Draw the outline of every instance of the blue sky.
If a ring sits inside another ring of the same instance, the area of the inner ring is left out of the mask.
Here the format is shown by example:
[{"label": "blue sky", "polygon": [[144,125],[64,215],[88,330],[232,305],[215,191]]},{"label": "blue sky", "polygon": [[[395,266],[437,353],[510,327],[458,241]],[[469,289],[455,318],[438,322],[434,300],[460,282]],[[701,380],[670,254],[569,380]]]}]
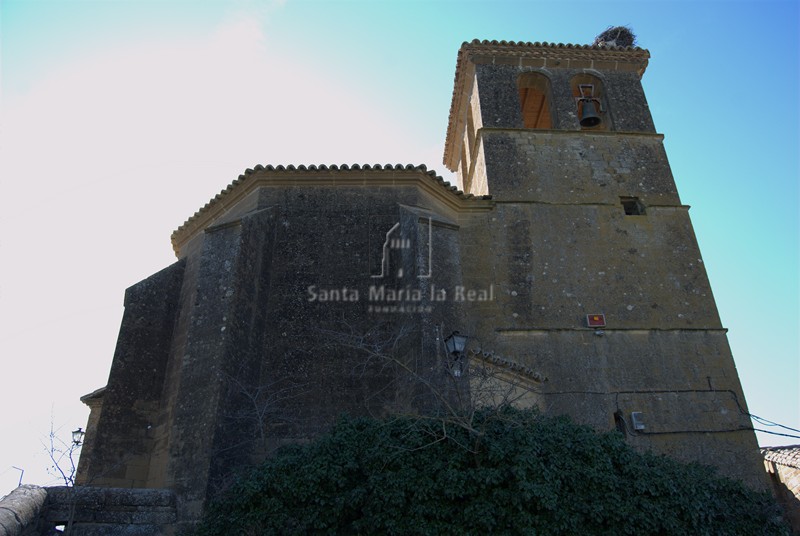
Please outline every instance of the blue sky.
[{"label": "blue sky", "polygon": [[[25,468],[25,482],[48,482],[41,444],[52,420],[64,432],[85,424],[87,412],[77,398],[105,384],[113,353],[125,288],[174,261],[169,233],[246,168],[269,163],[424,163],[449,179],[441,160],[457,50],[463,40],[482,39],[587,43],[609,25],[629,24],[652,55],[643,83],[658,131],[665,134],[665,144],[682,201],[692,206],[691,215],[751,413],[800,429],[798,322],[798,96],[798,2],[767,1],[646,1],[629,2],[379,1],[78,1],[3,0],[0,9],[2,96],[0,106],[0,186],[5,207],[0,213],[0,405],[20,410],[0,415],[3,436],[16,438],[0,445],[0,494],[15,484],[20,473],[10,466]],[[800,439],[761,435],[761,444],[800,444]]]}]

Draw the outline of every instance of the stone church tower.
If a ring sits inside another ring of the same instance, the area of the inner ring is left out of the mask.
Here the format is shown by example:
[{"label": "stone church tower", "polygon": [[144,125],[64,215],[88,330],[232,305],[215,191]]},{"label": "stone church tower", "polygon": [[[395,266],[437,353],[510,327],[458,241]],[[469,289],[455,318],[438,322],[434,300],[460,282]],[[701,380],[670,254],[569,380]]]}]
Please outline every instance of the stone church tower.
[{"label": "stone church tower", "polygon": [[496,298],[470,316],[468,330],[479,335],[483,343],[544,372],[549,379],[541,391],[540,405],[545,411],[565,414],[599,429],[621,429],[632,444],[681,459],[716,465],[725,474],[741,478],[756,487],[763,487],[754,435],[724,329],[721,324],[689,216],[689,207],[681,203],[663,146],[663,135],[656,132],[640,80],[650,59],[647,50],[629,48],[474,41],[460,48],[445,151],[445,166],[458,173],[467,194],[492,196],[493,211],[462,223],[460,232],[475,239],[462,242],[462,276],[466,286],[501,280]]},{"label": "stone church tower", "polygon": [[[448,393],[453,379],[469,388],[471,364],[489,365],[529,391],[523,402],[602,430],[620,430],[635,447],[720,467],[721,472],[761,489],[766,485],[742,390],[685,205],[678,196],[660,135],[656,132],[640,82],[650,57],[646,49],[474,41],[460,48],[444,156],[445,166],[458,174],[462,191],[420,166],[261,166],[248,170],[190,218],[171,238],[179,261],[128,289],[120,334],[107,386],[83,398],[92,408],[78,481],[103,486],[172,488],[177,493],[180,520],[196,519],[207,497],[228,478],[232,469],[262,457],[282,444],[310,439],[324,431],[341,412],[382,416],[395,411],[432,411],[437,401],[414,378]],[[451,356],[444,349],[443,339],[454,330],[468,336],[466,357]],[[403,358],[404,371],[379,362],[387,344]]]}]

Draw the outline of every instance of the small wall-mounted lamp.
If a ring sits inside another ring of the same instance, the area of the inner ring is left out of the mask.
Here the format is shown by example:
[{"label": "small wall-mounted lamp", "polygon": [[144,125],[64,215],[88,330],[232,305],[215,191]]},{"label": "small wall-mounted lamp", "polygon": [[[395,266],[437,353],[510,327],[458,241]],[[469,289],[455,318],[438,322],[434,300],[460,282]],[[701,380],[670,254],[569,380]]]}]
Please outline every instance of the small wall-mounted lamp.
[{"label": "small wall-mounted lamp", "polygon": [[459,377],[463,374],[465,357],[464,352],[465,347],[468,336],[460,335],[458,331],[455,331],[444,340],[444,342],[447,352],[451,358],[448,364],[450,370],[454,377]]},{"label": "small wall-mounted lamp", "polygon": [[72,431],[72,439],[74,446],[78,446],[82,445],[84,436],[85,436],[85,433],[81,427],[80,427],[76,430]]}]

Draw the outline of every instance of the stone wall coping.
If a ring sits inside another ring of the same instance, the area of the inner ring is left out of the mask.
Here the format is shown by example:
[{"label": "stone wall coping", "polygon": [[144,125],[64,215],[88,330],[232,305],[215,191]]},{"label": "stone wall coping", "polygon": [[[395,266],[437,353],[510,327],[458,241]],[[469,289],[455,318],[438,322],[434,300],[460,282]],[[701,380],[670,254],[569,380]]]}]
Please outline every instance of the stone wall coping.
[{"label": "stone wall coping", "polygon": [[0,536],[17,536],[28,533],[27,529],[37,524],[39,516],[47,497],[47,491],[43,488],[33,485],[20,485],[0,501]]},{"label": "stone wall coping", "polygon": [[85,404],[88,405],[97,400],[102,400],[106,392],[107,386],[103,386],[87,394],[80,397],[80,401]]}]

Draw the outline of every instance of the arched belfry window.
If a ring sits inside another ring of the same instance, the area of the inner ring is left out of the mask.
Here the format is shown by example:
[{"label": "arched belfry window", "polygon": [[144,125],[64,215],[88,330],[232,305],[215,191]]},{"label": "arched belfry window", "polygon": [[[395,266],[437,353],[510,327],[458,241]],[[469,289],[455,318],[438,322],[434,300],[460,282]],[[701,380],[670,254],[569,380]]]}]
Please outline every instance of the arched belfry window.
[{"label": "arched belfry window", "polygon": [[602,80],[598,77],[588,73],[581,73],[571,79],[571,88],[577,110],[578,119],[582,130],[609,130],[611,121],[606,102]]},{"label": "arched belfry window", "polygon": [[520,100],[524,128],[535,129],[549,129],[553,128],[553,120],[551,115],[550,98],[551,93],[550,86],[550,82],[547,76],[536,72],[524,73],[519,77],[518,81]]}]

